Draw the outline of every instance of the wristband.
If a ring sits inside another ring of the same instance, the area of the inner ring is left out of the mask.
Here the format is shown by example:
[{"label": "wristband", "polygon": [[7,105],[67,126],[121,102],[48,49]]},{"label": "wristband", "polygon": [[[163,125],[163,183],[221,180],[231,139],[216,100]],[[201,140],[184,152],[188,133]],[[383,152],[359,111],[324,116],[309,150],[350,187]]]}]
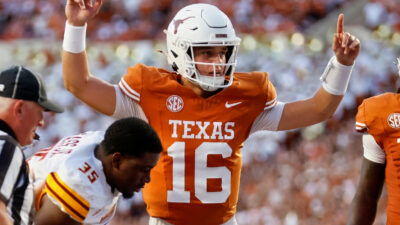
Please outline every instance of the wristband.
[{"label": "wristband", "polygon": [[344,95],[347,89],[348,84],[351,76],[352,69],[354,64],[350,66],[347,66],[340,64],[337,60],[335,56],[330,59],[328,64],[320,78],[321,79],[323,88],[329,93],[333,95]]},{"label": "wristband", "polygon": [[74,26],[70,25],[67,20],[64,34],[63,47],[64,51],[70,52],[73,53],[80,53],[84,51],[85,51],[86,39],[86,33],[87,23],[83,26]]}]

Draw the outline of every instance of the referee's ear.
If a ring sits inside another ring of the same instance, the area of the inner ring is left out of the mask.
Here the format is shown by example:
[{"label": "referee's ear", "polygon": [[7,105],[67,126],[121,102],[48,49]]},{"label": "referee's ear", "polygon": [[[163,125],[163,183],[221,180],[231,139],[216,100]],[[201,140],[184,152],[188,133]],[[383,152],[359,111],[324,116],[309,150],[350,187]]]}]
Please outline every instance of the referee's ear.
[{"label": "referee's ear", "polygon": [[24,101],[22,100],[13,100],[13,101],[10,108],[11,114],[15,119],[19,119],[20,121],[22,118],[23,113]]}]

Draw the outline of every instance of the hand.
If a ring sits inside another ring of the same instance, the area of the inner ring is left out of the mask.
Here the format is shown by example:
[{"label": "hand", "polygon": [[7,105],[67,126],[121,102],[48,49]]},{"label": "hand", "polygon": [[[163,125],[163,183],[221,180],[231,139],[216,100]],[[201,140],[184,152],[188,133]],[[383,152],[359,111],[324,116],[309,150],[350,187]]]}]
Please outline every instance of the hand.
[{"label": "hand", "polygon": [[84,26],[86,22],[95,16],[98,12],[102,4],[102,0],[94,0],[94,5],[92,1],[93,0],[67,0],[66,6],[65,9],[65,13],[69,24],[75,26]]},{"label": "hand", "polygon": [[344,65],[348,66],[353,65],[354,62],[358,55],[359,54],[361,45],[359,39],[347,32],[343,32],[343,22],[344,18],[343,14],[340,14],[338,18],[337,25],[337,31],[334,35],[333,43],[332,44],[332,48],[336,56],[338,62]]}]

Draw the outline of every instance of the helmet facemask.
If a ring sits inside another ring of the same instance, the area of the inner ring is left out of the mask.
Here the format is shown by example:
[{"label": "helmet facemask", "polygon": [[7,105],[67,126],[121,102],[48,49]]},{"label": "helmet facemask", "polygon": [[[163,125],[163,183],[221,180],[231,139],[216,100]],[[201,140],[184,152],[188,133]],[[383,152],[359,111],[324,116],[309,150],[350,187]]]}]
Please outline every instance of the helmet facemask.
[{"label": "helmet facemask", "polygon": [[[193,72],[191,77],[186,77],[191,81],[199,85],[203,90],[208,91],[214,91],[220,88],[224,88],[228,87],[232,84],[233,80],[233,72],[236,66],[237,45],[230,43],[208,43],[206,44],[191,44],[188,50],[189,60],[186,62],[190,67]],[[196,61],[194,58],[194,48],[199,47],[210,47],[227,46],[228,49],[225,57],[226,61],[225,63],[211,63]],[[212,74],[201,74],[197,67],[199,65],[209,66],[213,68]],[[222,74],[218,71],[218,67],[224,68]]]},{"label": "helmet facemask", "polygon": [[[192,82],[198,85],[205,91],[214,91],[220,88],[225,88],[231,85],[233,81],[233,75],[236,65],[236,59],[238,48],[240,44],[240,38],[236,37],[234,30],[227,16],[214,6],[206,4],[194,4],[181,9],[174,18],[165,32],[167,35],[168,61],[177,72]],[[225,63],[215,63],[197,62],[194,58],[194,48],[201,47],[217,47],[224,46],[228,47]],[[198,65],[205,65],[213,67],[213,74],[200,74],[197,68]],[[223,74],[218,74],[217,67],[224,67]]]}]

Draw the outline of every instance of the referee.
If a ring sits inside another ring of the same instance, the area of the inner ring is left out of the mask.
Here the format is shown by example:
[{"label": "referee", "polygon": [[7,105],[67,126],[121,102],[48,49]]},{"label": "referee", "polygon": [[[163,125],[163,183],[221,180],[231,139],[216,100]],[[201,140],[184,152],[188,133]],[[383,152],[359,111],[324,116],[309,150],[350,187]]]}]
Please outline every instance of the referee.
[{"label": "referee", "polygon": [[34,196],[32,184],[30,180],[24,155],[20,148],[22,146],[31,144],[34,139],[38,139],[36,132],[36,128],[44,125],[43,116],[43,111],[52,111],[58,113],[63,112],[63,108],[59,105],[47,99],[46,92],[40,77],[29,70],[21,66],[14,66],[0,73],[0,225],[27,225],[33,223],[33,206]]}]

